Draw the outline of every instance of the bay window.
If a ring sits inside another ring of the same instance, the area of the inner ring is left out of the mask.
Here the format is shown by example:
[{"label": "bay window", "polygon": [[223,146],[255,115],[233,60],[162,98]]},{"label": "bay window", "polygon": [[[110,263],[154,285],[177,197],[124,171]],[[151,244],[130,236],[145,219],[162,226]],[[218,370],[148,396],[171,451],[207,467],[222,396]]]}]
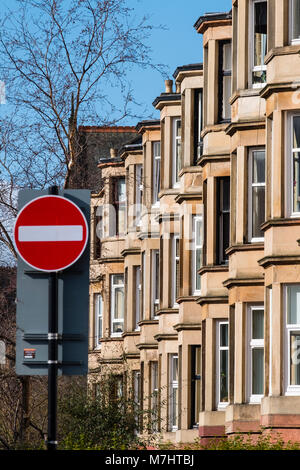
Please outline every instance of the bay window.
[{"label": "bay window", "polygon": [[253,88],[263,87],[266,82],[266,65],[263,63],[267,52],[267,1],[253,0],[250,4],[251,7],[250,12],[250,54],[251,72],[250,83],[252,83]]},{"label": "bay window", "polygon": [[115,274],[111,276],[111,336],[120,336],[124,330],[124,278],[124,274]]},{"label": "bay window", "polygon": [[160,190],[160,176],[161,154],[161,146],[160,142],[153,142],[152,146],[153,152],[153,194],[152,201],[153,205],[155,205],[159,203],[159,197],[158,197]]},{"label": "bay window", "polygon": [[248,366],[248,397],[250,403],[259,403],[264,393],[264,306],[248,306],[248,320],[247,324],[248,332],[248,358],[247,362]]},{"label": "bay window", "polygon": [[286,391],[288,395],[300,395],[300,284],[291,284],[285,286],[286,334],[285,348],[286,354],[286,379],[287,387]]},{"label": "bay window", "polygon": [[250,149],[248,159],[248,206],[249,212],[248,217],[249,225],[248,223],[249,241],[253,242],[258,241],[264,241],[264,235],[260,227],[265,220],[265,149]]},{"label": "bay window", "polygon": [[216,403],[217,409],[221,409],[225,408],[228,404],[229,400],[229,335],[228,333],[229,325],[228,321],[216,321],[216,349],[217,347],[216,356]]}]

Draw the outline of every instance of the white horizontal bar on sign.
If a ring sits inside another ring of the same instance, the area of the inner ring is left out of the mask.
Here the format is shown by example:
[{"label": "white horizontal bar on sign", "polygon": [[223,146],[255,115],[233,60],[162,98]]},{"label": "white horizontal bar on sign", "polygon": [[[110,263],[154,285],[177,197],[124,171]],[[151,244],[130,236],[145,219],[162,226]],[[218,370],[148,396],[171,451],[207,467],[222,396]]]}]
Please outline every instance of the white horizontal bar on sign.
[{"label": "white horizontal bar on sign", "polygon": [[54,225],[52,226],[20,226],[18,230],[19,240],[21,242],[47,242],[70,241],[82,241],[83,237],[83,227],[80,225],[64,225],[58,226]]}]

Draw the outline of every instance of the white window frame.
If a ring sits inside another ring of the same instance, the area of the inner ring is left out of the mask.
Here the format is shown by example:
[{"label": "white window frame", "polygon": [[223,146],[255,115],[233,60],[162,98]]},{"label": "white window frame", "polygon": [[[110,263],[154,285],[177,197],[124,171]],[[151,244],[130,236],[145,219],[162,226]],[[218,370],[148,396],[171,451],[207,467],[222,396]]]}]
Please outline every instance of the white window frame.
[{"label": "white window frame", "polygon": [[[200,295],[201,293],[201,278],[200,279],[200,289],[197,289],[197,276],[201,277],[199,276],[197,273],[196,266],[197,268],[197,251],[200,250],[201,252],[201,264],[202,266],[203,243],[203,216],[201,215],[195,215],[192,217],[193,223],[192,221],[193,227],[193,242],[192,261],[191,265],[192,269],[192,289],[193,295]],[[201,242],[198,246],[197,243],[196,228],[198,223],[200,223],[200,238]]]},{"label": "white window frame", "polygon": [[177,240],[180,240],[179,234],[173,234],[172,237],[172,263],[171,267],[172,285],[172,304],[173,308],[178,308],[179,304],[176,301],[177,297],[176,293],[177,279],[176,273],[177,275],[177,266],[179,270],[180,268],[180,253],[176,254],[176,248]]},{"label": "white window frame", "polygon": [[[229,402],[220,402],[220,393],[221,389],[220,384],[220,352],[224,350],[228,350],[228,374],[229,372],[229,320],[218,320],[216,323],[216,402],[217,410],[224,410],[228,406]],[[228,346],[220,346],[220,331],[222,325],[227,325],[228,329]],[[227,387],[229,388],[229,382]],[[229,376],[228,379],[229,381]],[[229,389],[228,391],[229,394]]]},{"label": "white window frame", "polygon": [[285,361],[284,360],[285,368],[285,375],[284,373],[285,381],[285,390],[286,390],[285,394],[288,396],[300,396],[300,385],[290,385],[290,339],[291,333],[300,333],[300,324],[288,324],[288,298],[287,291],[289,287],[298,286],[300,287],[300,283],[294,283],[292,284],[285,284],[283,290],[284,312],[285,333],[284,337]]},{"label": "white window frame", "polygon": [[158,319],[158,316],[154,314],[158,308],[159,310],[159,296],[157,299],[155,294],[157,289],[157,282],[158,284],[158,291],[159,289],[159,276],[157,280],[156,274],[157,270],[157,254],[159,258],[159,249],[155,249],[154,251],[153,249],[151,255],[152,259],[152,283],[151,310],[151,318],[154,319]]},{"label": "white window frame", "polygon": [[180,147],[181,145],[181,136],[176,135],[177,123],[179,121],[181,126],[181,117],[174,117],[172,121],[172,174],[172,184],[173,188],[177,188],[180,186],[179,175],[179,171],[177,171],[177,165],[179,165],[178,158],[179,158],[176,151],[177,149],[177,142],[180,142]]},{"label": "white window frame", "polygon": [[[178,430],[178,377],[179,357],[177,353],[171,353],[173,354],[169,354],[169,431],[174,432]],[[173,390],[177,390],[176,416],[174,418],[173,411]],[[176,360],[177,362],[177,380],[173,380],[174,364]],[[174,422],[177,422],[177,425],[174,425]]]},{"label": "white window frame", "polygon": [[293,204],[293,154],[298,152],[300,155],[300,148],[293,148],[293,117],[300,116],[300,112],[287,112],[286,115],[286,137],[287,135],[286,143],[287,141],[286,150],[286,170],[286,208],[287,216],[293,218],[293,217],[297,218],[300,217],[300,211],[298,212],[294,211]]},{"label": "white window frame", "polygon": [[[120,274],[112,274],[110,279],[111,283],[110,290],[111,288],[111,337],[121,337],[124,331],[124,327],[125,305],[125,301],[123,304],[123,318],[119,319],[116,319],[115,316],[114,305],[115,307],[115,292],[117,288],[123,287],[124,292],[125,294],[124,274],[122,273],[118,273]],[[114,323],[122,323],[123,327],[122,332],[113,332],[113,329]],[[117,276],[122,276],[123,278],[123,284],[114,284],[113,279]]]},{"label": "white window frame", "polygon": [[[140,327],[138,324],[141,320],[141,305],[142,285],[142,271],[141,266],[135,266],[135,319],[134,317],[135,325],[135,331],[140,331]],[[139,277],[138,275],[139,272]],[[138,316],[137,314],[138,311]]]},{"label": "white window frame", "polygon": [[[103,336],[103,299],[101,294],[100,293],[96,293],[95,295],[94,293],[94,307],[95,317],[94,315],[95,323],[95,349],[101,349],[101,344],[100,340]],[[102,325],[101,332],[99,326],[100,320],[101,318],[101,327]]]},{"label": "white window frame", "polygon": [[249,70],[249,84],[252,88],[257,89],[265,87],[267,83],[260,83],[254,84],[252,77],[253,72],[263,72],[267,70],[267,66],[265,65],[258,66],[254,66],[254,34],[255,18],[254,14],[255,8],[255,4],[262,3],[266,0],[251,0],[249,3],[249,60],[250,65]]},{"label": "white window frame", "polygon": [[[160,191],[158,191],[158,188],[156,184],[157,180],[157,168],[159,165],[159,178],[160,180],[161,168],[161,142],[159,141],[153,141],[152,144],[153,172],[152,170],[153,180],[153,185],[152,202],[152,206],[156,207],[159,206],[160,201],[158,195]],[[156,148],[159,148],[159,154],[156,153]]]},{"label": "white window frame", "polygon": [[248,329],[247,339],[248,349],[247,354],[248,358],[247,363],[247,391],[248,399],[250,404],[255,404],[260,403],[262,398],[263,398],[264,394],[252,394],[252,372],[253,366],[252,357],[252,353],[254,349],[264,349],[264,339],[252,339],[253,323],[253,310],[262,310],[265,315],[265,310],[264,305],[260,304],[254,305],[256,304],[252,304],[247,306],[247,331]]},{"label": "white window frame", "polygon": [[293,12],[294,12],[293,4],[295,0],[289,0],[289,35],[290,43],[293,45],[299,45],[300,43],[300,36],[297,38],[293,38],[294,34],[293,30],[294,26],[294,16]]},{"label": "white window frame", "polygon": [[265,147],[256,147],[258,148],[252,147],[254,148],[249,148],[248,153],[248,239],[251,243],[260,242],[264,242],[264,237],[253,237],[252,231],[253,219],[252,220],[253,214],[253,193],[252,189],[255,187],[265,187],[265,195],[266,193],[266,177],[264,183],[253,183],[253,152],[260,151],[264,150],[265,154],[265,169],[266,167],[266,151]]}]

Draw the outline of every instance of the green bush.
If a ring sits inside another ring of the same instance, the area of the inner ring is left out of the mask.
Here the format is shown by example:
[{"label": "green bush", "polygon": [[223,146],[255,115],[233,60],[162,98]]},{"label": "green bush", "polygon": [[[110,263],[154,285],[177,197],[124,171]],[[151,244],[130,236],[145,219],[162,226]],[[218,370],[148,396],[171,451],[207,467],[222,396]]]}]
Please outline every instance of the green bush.
[{"label": "green bush", "polygon": [[132,394],[128,390],[121,392],[116,383],[114,376],[107,376],[101,379],[100,388],[96,396],[79,387],[73,386],[65,396],[60,400],[58,409],[59,423],[59,448],[66,450],[121,450],[139,448],[145,447],[146,443],[139,438],[138,431],[140,431],[142,416],[132,398]]}]

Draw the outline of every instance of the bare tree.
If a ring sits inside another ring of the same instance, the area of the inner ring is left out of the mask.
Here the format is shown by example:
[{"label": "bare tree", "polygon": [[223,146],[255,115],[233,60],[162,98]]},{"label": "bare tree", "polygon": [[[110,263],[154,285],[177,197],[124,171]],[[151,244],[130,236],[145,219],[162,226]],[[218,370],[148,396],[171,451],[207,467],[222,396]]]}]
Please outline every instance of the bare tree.
[{"label": "bare tree", "polygon": [[[91,122],[101,125],[113,125],[132,115],[133,93],[127,77],[128,71],[135,67],[147,67],[163,73],[164,67],[152,63],[147,41],[153,28],[146,17],[138,20],[125,0],[18,0],[18,9],[13,11],[3,8],[0,29],[0,75],[6,86],[7,113],[0,121],[0,182],[9,185],[10,194],[0,189],[0,207],[8,209],[13,216],[16,212],[15,195],[14,190],[25,187],[43,188],[54,183],[72,188],[72,179],[78,170],[83,149],[77,131],[78,123]],[[3,221],[0,225],[0,240],[15,254],[9,231]],[[114,102],[117,94],[118,105]]]}]

